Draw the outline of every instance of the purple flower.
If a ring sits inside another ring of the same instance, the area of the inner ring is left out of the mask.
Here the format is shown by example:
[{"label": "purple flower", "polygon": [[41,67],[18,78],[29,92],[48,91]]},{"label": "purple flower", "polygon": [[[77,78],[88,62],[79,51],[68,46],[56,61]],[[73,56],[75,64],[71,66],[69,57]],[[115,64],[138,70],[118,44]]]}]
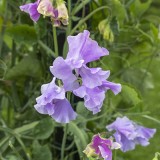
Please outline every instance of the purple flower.
[{"label": "purple flower", "polygon": [[[108,50],[102,47],[98,46],[98,43],[90,38],[89,37],[90,33],[88,32],[90,31],[84,30],[84,32],[79,34],[75,36],[68,36],[67,40],[69,45],[69,50],[66,60],[67,58],[68,63],[73,67],[71,68],[79,68],[83,65],[81,64],[87,64],[89,62],[97,60],[101,57],[109,54]],[[76,64],[78,63],[79,65]]]},{"label": "purple flower", "polygon": [[97,87],[96,87],[92,89],[88,88],[84,86],[82,86],[77,89],[72,92],[77,96],[81,98],[84,98],[84,104],[87,109],[93,112],[93,114],[95,114],[99,112],[100,112],[101,108],[103,104],[103,102],[105,98],[105,91],[101,90]]},{"label": "purple flower", "polygon": [[20,6],[20,10],[25,12],[29,14],[31,19],[35,22],[38,21],[38,20],[40,16],[40,15],[37,10],[39,2],[41,1],[39,0],[35,1],[37,2],[27,4]]},{"label": "purple flower", "polygon": [[72,69],[71,68],[67,63],[62,57],[57,57],[53,63],[53,66],[50,67],[50,70],[53,75],[59,79],[61,79],[63,81],[64,87],[66,91],[71,91],[78,88],[79,87],[79,83],[77,81],[77,77],[72,73]]},{"label": "purple flower", "polygon": [[134,122],[130,120],[126,117],[122,117],[124,118],[117,118],[116,121],[106,127],[109,131],[117,131],[114,134],[114,136],[117,142],[122,145],[121,149],[124,153],[125,152],[129,150],[133,150],[134,149],[136,144],[141,144],[139,145],[145,146],[149,144],[149,139],[152,138],[156,131],[156,129],[145,128],[145,127],[138,125]]},{"label": "purple flower", "polygon": [[64,87],[66,91],[73,91],[74,94],[79,97],[84,98],[84,103],[87,109],[93,112],[93,114],[100,112],[103,102],[105,98],[105,92],[110,89],[115,93],[113,94],[118,94],[121,90],[121,85],[110,82],[106,80],[109,76],[110,75],[110,71],[104,71],[100,68],[90,68],[86,66],[87,63],[98,59],[101,57],[109,54],[107,50],[98,46],[97,42],[89,38],[89,32],[85,30],[84,32],[79,34],[76,36],[69,36],[68,38],[69,48],[69,52],[66,59],[64,59],[60,57],[56,58],[53,64],[50,68],[51,73],[57,78],[62,80]]},{"label": "purple flower", "polygon": [[110,73],[110,71],[102,71],[102,69],[100,68],[89,68],[85,65],[84,65],[78,70],[80,75],[82,78],[82,85],[83,85],[89,88],[94,88],[98,86],[101,86],[103,81],[104,81],[109,77]]},{"label": "purple flower", "polygon": [[53,79],[50,83],[42,85],[41,87],[41,91],[42,95],[37,98],[36,97],[37,104],[34,106],[37,111],[42,114],[47,114],[51,116],[51,117],[55,119],[55,121],[59,122],[60,123],[69,123],[70,121],[75,119],[77,114],[74,112],[69,102],[65,97],[65,91],[63,87],[58,87],[55,83],[56,78],[53,78]]},{"label": "purple flower", "polygon": [[112,160],[112,149],[118,149],[120,148],[120,144],[116,143],[118,142],[113,142],[112,139],[108,139],[102,138],[99,134],[94,136],[93,135],[92,141],[87,147],[84,151],[84,152],[88,157],[97,156],[99,158],[103,158],[105,160]]}]

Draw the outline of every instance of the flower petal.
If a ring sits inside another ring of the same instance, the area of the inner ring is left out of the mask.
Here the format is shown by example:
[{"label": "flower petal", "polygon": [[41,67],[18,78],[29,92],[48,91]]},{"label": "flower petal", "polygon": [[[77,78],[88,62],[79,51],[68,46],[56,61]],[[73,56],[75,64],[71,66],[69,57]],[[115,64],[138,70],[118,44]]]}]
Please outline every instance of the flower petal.
[{"label": "flower petal", "polygon": [[75,89],[79,87],[79,85],[77,81],[77,77],[72,73],[72,69],[71,68],[65,61],[62,57],[58,57],[58,59],[57,57],[53,63],[53,66],[50,67],[50,70],[53,75],[58,78],[62,80],[64,85],[65,90],[67,91]]},{"label": "flower petal", "polygon": [[110,91],[111,89],[116,96],[120,91],[121,93],[121,87],[122,89],[121,84],[117,84],[112,82],[107,81],[103,81],[103,83],[101,87],[101,89],[108,90],[110,89]]},{"label": "flower petal", "polygon": [[98,87],[91,89],[84,86],[82,86],[77,89],[72,92],[77,96],[82,97],[80,98],[84,98],[84,102],[85,100],[84,104],[87,109],[93,112],[93,114],[95,114],[101,111],[101,109],[103,102],[105,98],[105,93],[104,91],[99,89]]},{"label": "flower petal", "polygon": [[82,79],[82,85],[86,86],[88,88],[94,88],[98,86],[101,86],[103,81],[107,79],[109,77],[110,71],[104,71],[100,68],[88,68],[87,66],[83,65],[84,66],[79,69],[79,74],[81,75]]},{"label": "flower petal", "polygon": [[99,46],[97,42],[89,38],[90,32],[86,30],[83,31],[85,32],[79,34],[75,36],[68,36],[67,40],[69,45],[69,52],[67,56],[67,59],[73,59],[78,61],[80,60],[84,60],[84,64],[88,63],[89,62],[97,60],[101,57],[109,54],[108,50]]},{"label": "flower petal", "polygon": [[104,144],[101,144],[99,147],[99,148],[101,155],[104,159],[105,160],[112,160],[112,153],[111,149],[107,148],[109,147]]},{"label": "flower petal", "polygon": [[29,14],[31,19],[35,22],[38,21],[38,20],[40,16],[40,15],[37,10],[38,5],[39,1],[35,1],[37,2],[27,4],[20,6],[21,11],[23,11]]},{"label": "flower petal", "polygon": [[44,105],[38,104],[34,105],[34,107],[39,113],[44,114],[52,115],[54,112],[54,105],[51,103],[46,104],[48,105]]},{"label": "flower petal", "polygon": [[55,103],[54,109],[55,111],[52,115],[51,114],[52,118],[54,118],[56,122],[63,123],[69,123],[70,121],[75,119],[77,115],[72,108],[68,100],[66,99],[62,100],[60,100],[56,102]]}]

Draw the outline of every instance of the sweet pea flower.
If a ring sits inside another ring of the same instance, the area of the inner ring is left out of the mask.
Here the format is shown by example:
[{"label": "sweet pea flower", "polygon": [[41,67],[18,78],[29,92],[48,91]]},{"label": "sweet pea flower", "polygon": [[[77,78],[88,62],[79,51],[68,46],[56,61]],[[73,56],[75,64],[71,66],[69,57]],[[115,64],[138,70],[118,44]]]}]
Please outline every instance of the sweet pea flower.
[{"label": "sweet pea flower", "polygon": [[68,12],[64,1],[62,0],[57,0],[57,5],[56,9],[58,12],[58,14],[57,19],[62,22],[63,25],[68,25]]},{"label": "sweet pea flower", "polygon": [[83,152],[88,156],[86,157],[94,157],[103,158],[105,160],[112,160],[112,150],[114,149],[118,149],[122,146],[116,142],[113,142],[113,140],[111,138],[109,139],[102,138],[99,134],[93,136],[92,141],[89,145],[88,144],[86,148]]},{"label": "sweet pea flower", "polygon": [[[81,98],[84,98],[84,103],[87,109],[93,112],[93,114],[100,112],[103,102],[105,98],[105,92],[110,89],[112,90],[115,95],[119,93],[121,90],[121,85],[119,84],[113,83],[106,80],[109,76],[110,75],[110,71],[104,71],[100,68],[89,68],[86,64],[95,60],[97,60],[101,57],[109,54],[108,50],[99,46],[97,42],[89,38],[89,31],[86,30],[82,33],[80,33],[76,36],[68,36],[69,51],[65,60],[61,57],[57,57],[50,68],[51,73],[57,78],[62,80],[64,87],[66,91],[71,91],[77,96]],[[79,84],[79,80],[83,83],[81,84],[80,82]]]},{"label": "sweet pea flower", "polygon": [[143,146],[147,146],[149,143],[149,139],[152,138],[156,131],[156,129],[145,128],[145,127],[138,125],[134,122],[130,120],[126,117],[122,117],[124,118],[118,118],[111,124],[105,127],[110,131],[115,131],[114,136],[117,142],[122,146],[121,149],[124,153],[125,152],[129,150],[133,150],[137,144],[139,144]]},{"label": "sweet pea flower", "polygon": [[35,22],[37,22],[40,17],[40,14],[37,10],[40,0],[35,1],[37,2],[27,4],[20,6],[20,10],[25,12],[29,14],[31,19]]},{"label": "sweet pea flower", "polygon": [[52,1],[53,0],[41,0],[38,6],[37,11],[44,16],[50,16],[55,17],[55,13],[54,15],[55,9],[53,8]]},{"label": "sweet pea flower", "polygon": [[50,83],[42,85],[41,87],[41,91],[42,95],[37,98],[36,97],[37,104],[34,106],[37,111],[42,114],[47,114],[51,116],[56,121],[60,123],[69,123],[70,121],[75,119],[77,114],[74,112],[72,108],[70,103],[69,102],[65,97],[65,91],[63,87],[60,87],[55,84],[55,82],[56,78],[53,78],[53,79]]},{"label": "sweet pea flower", "polygon": [[95,89],[86,88],[85,86],[82,86],[77,89],[72,92],[77,96],[81,98],[84,98],[84,104],[87,109],[93,112],[93,114],[95,114],[101,111],[101,108],[103,104],[103,102],[105,98],[105,91],[101,90],[97,87],[93,88]]},{"label": "sweet pea flower", "polygon": [[[99,67],[99,69],[92,69],[90,70],[85,64],[92,61],[97,60],[101,57],[109,54],[108,50],[107,50],[104,48],[99,47],[97,42],[89,38],[89,31],[86,30],[82,33],[80,33],[76,36],[68,36],[67,40],[68,40],[69,47],[69,51],[65,60],[64,59],[60,57],[56,58],[54,62],[53,61],[53,66],[50,67],[50,70],[53,75],[62,80],[65,85],[66,81],[66,70],[62,69],[64,68],[64,64],[67,69],[67,72],[72,78],[69,80],[73,82],[75,81],[75,75],[71,72],[73,72],[73,70],[77,73],[77,77],[79,74],[87,78],[85,75],[90,73],[91,72],[90,74],[94,74],[96,73],[100,75],[100,74],[104,74],[104,77],[106,76],[107,78],[107,73],[102,71]],[[94,84],[95,80],[92,84],[95,86]],[[95,76],[93,75],[95,78],[96,74]],[[103,77],[103,75],[100,76]],[[104,81],[105,78],[103,78]],[[100,82],[99,82],[100,84],[102,83]],[[85,78],[84,79],[85,82]]]}]

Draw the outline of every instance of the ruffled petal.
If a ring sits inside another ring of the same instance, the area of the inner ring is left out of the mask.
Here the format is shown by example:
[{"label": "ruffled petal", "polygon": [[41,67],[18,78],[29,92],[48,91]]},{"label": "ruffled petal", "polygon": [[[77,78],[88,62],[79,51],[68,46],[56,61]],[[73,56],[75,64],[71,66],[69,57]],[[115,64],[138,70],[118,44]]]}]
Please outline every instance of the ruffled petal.
[{"label": "ruffled petal", "polygon": [[112,160],[112,153],[111,149],[107,148],[109,147],[104,144],[101,144],[99,147],[99,148],[102,158],[104,158],[104,160]]},{"label": "ruffled petal", "polygon": [[29,14],[31,19],[35,22],[38,21],[39,17],[40,19],[40,15],[37,10],[38,5],[39,1],[35,1],[37,2],[27,4],[20,6],[21,11],[23,11]]},{"label": "ruffled petal", "polygon": [[50,16],[55,17],[54,13],[54,9],[52,3],[52,1],[50,0],[41,0],[38,6],[37,11],[41,14],[45,16]]},{"label": "ruffled petal", "polygon": [[82,79],[82,85],[83,85],[89,88],[94,88],[98,86],[101,86],[103,81],[107,79],[109,77],[110,73],[110,71],[104,71],[100,68],[88,68],[87,66],[83,65],[84,66],[79,69],[79,74],[81,75]]},{"label": "ruffled petal", "polygon": [[60,100],[56,102],[55,101],[54,111],[55,109],[54,114],[51,115],[53,119],[55,119],[56,122],[63,123],[69,123],[70,121],[75,119],[77,115],[72,108],[71,105],[67,99],[63,99],[65,100]]},{"label": "ruffled petal", "polygon": [[105,98],[105,93],[104,91],[99,89],[98,87],[91,89],[84,86],[82,86],[76,90],[73,91],[73,92],[75,95],[81,97],[79,98],[84,98],[84,104],[87,109],[93,112],[93,114],[95,114],[101,111],[101,108],[103,104],[103,102]]},{"label": "ruffled petal", "polygon": [[79,83],[77,81],[77,77],[72,73],[72,69],[71,68],[65,61],[62,57],[58,57],[58,59],[57,57],[53,63],[53,66],[50,67],[50,70],[53,75],[58,78],[62,80],[63,82],[64,87],[65,91],[68,91],[76,89],[79,87]]},{"label": "ruffled petal", "polygon": [[90,32],[86,30],[83,31],[85,32],[79,34],[75,36],[68,36],[67,40],[69,45],[69,52],[67,56],[67,59],[73,59],[77,61],[82,60],[84,60],[84,64],[88,63],[89,62],[97,60],[101,57],[109,54],[108,50],[99,46],[97,42],[89,38]]},{"label": "ruffled petal", "polygon": [[120,91],[121,93],[121,87],[122,89],[121,84],[117,84],[112,82],[107,81],[103,81],[103,83],[101,87],[101,89],[107,90],[111,89],[109,90],[113,90],[112,91],[116,96]]},{"label": "ruffled petal", "polygon": [[51,103],[46,104],[48,105],[44,105],[38,104],[34,105],[34,107],[37,111],[38,112],[42,114],[46,114],[51,115],[54,113],[54,105]]}]

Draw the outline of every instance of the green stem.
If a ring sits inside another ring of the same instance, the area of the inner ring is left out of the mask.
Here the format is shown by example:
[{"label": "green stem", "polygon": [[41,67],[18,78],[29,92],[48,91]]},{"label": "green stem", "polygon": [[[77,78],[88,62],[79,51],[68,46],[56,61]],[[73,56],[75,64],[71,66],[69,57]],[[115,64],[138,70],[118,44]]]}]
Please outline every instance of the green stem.
[{"label": "green stem", "polygon": [[111,13],[110,9],[106,6],[101,6],[103,7],[100,7],[91,12],[90,14],[81,20],[79,22],[72,30],[70,34],[72,35],[76,30],[79,26],[80,26],[91,17],[96,13],[104,9],[108,9],[110,14],[111,14]]},{"label": "green stem", "polygon": [[54,57],[54,59],[56,55],[55,54],[49,47],[40,40],[39,39],[38,43],[42,49],[43,48],[45,50],[47,55],[50,55]]},{"label": "green stem", "polygon": [[0,58],[2,55],[2,49],[3,43],[3,39],[5,32],[6,25],[7,21],[7,19],[8,13],[7,15],[8,7],[8,3],[6,0],[5,9],[4,17],[3,21],[2,28],[0,36]]},{"label": "green stem", "polygon": [[64,127],[64,133],[62,142],[61,151],[61,160],[64,160],[64,157],[65,147],[67,135],[67,123]]},{"label": "green stem", "polygon": [[[67,27],[66,36],[67,37],[70,33],[72,26],[72,22],[71,18],[72,20],[71,9],[71,0],[68,0],[68,11],[69,19],[69,23]],[[66,54],[68,47],[67,49],[67,45],[68,44],[64,43],[63,50],[63,56],[65,59]]]},{"label": "green stem", "polygon": [[57,36],[56,27],[52,26],[53,30],[53,35],[54,43],[55,55],[57,58],[59,54],[58,53],[58,47]]},{"label": "green stem", "polygon": [[115,149],[114,156],[114,160],[116,160],[116,151]]}]

